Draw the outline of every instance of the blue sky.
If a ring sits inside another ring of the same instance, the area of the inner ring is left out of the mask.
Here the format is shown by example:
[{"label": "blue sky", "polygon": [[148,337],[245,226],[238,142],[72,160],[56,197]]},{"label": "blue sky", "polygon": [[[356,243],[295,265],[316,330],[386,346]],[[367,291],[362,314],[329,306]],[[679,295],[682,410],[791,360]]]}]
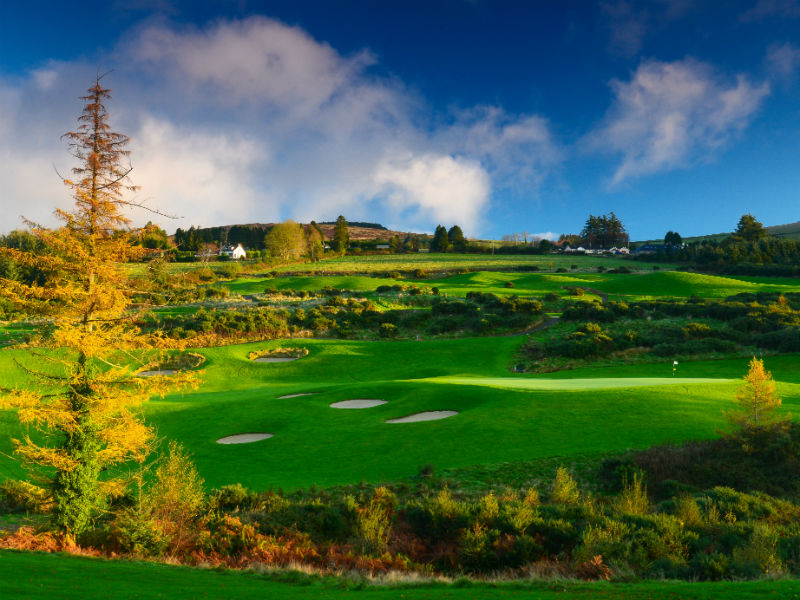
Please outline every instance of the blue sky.
[{"label": "blue sky", "polygon": [[495,237],[516,232],[551,233],[578,232],[589,213],[617,212],[635,239],[657,238],[671,228],[685,236],[731,230],[742,213],[751,212],[767,225],[799,221],[800,166],[800,0],[691,1],[687,0],[535,2],[494,0],[362,1],[220,1],[116,0],[64,10],[63,3],[10,3],[0,8],[0,232],[19,226],[21,216],[52,225],[52,209],[70,202],[54,170],[68,171],[69,157],[59,135],[72,128],[81,107],[78,97],[98,71],[112,70],[104,82],[115,91],[109,107],[114,126],[131,137],[133,180],[142,187],[139,199],[180,219],[154,219],[171,232],[180,226],[272,221],[284,218],[330,220],[343,213],[349,220],[377,221],[399,229],[429,231],[437,224],[461,224],[468,236]]}]

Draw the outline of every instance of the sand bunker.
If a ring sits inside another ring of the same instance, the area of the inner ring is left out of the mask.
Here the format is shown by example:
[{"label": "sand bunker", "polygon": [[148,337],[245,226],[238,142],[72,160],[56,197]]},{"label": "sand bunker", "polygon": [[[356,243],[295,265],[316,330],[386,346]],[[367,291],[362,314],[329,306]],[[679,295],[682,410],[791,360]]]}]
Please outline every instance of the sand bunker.
[{"label": "sand bunker", "polygon": [[175,374],[178,371],[174,370],[167,369],[163,370],[150,370],[141,372],[136,374],[136,376],[141,377],[166,376]]},{"label": "sand bunker", "polygon": [[384,400],[374,399],[354,399],[337,402],[332,404],[329,407],[341,409],[362,409],[369,408],[385,404],[388,402]]},{"label": "sand bunker", "polygon": [[291,362],[299,359],[297,357],[261,357],[254,359],[254,362],[269,363],[276,363]]},{"label": "sand bunker", "polygon": [[407,423],[427,421],[438,420],[454,416],[459,413],[455,411],[428,411],[414,414],[405,417],[394,419],[386,420],[385,423]]},{"label": "sand bunker", "polygon": [[290,394],[278,397],[278,399],[287,399],[305,396],[317,394],[315,393],[310,392],[308,393],[300,393]]},{"label": "sand bunker", "polygon": [[217,440],[217,444],[240,444],[256,442],[273,437],[274,434],[268,433],[243,433],[224,437]]}]

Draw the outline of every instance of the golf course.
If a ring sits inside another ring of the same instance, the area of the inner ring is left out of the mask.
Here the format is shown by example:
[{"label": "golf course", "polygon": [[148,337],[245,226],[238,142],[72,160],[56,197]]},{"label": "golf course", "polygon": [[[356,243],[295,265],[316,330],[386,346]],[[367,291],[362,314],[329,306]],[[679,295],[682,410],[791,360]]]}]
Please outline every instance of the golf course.
[{"label": "golf course", "polygon": [[[633,272],[604,273],[622,264],[621,260],[571,256],[568,273],[556,273],[550,260],[475,259],[447,256],[389,262],[350,257],[317,263],[313,274],[302,274],[303,263],[289,272],[247,273],[198,286],[226,290],[223,296],[155,307],[149,325],[177,319],[186,330],[201,319],[249,319],[270,313],[298,326],[270,339],[237,343],[234,333],[215,344],[196,346],[189,335],[184,352],[201,358],[185,372],[194,373],[195,385],[151,397],[141,408],[141,416],[161,440],[178,442],[194,466],[205,494],[242,488],[298,504],[322,491],[316,502],[328,502],[353,489],[361,499],[388,485],[403,497],[435,472],[430,495],[450,490],[466,503],[487,493],[514,499],[515,489],[547,494],[556,467],[564,464],[592,486],[596,467],[609,459],[661,445],[718,441],[753,352],[743,340],[734,352],[664,355],[612,353],[605,359],[573,358],[561,368],[538,369],[528,347],[583,335],[578,315],[616,311],[619,328],[638,326],[625,318],[629,307],[644,306],[640,321],[653,306],[686,307],[716,315],[717,307],[746,307],[737,298],[794,298],[800,287],[794,280],[747,279],[665,270],[628,262]],[[57,567],[60,582],[97,569],[92,590],[80,586],[81,598],[105,597],[105,580],[151,580],[135,597],[323,597],[485,598],[528,597],[665,598],[760,597],[765,594],[797,595],[796,583],[608,584],[492,583],[412,580],[347,582],[337,578],[279,571],[226,574],[141,563],[123,563],[3,551],[0,555],[0,571],[19,573],[11,590],[20,597],[45,598],[56,582],[33,574]],[[30,475],[15,455],[15,440],[42,435],[19,421],[13,409],[0,412],[0,479],[24,480]],[[764,357],[782,401],[781,414],[800,413],[800,362],[796,353],[770,353]],[[32,350],[11,345],[0,352],[0,366],[6,386],[23,388],[35,380],[28,370]],[[511,322],[502,335],[471,326],[470,310],[489,320],[502,310],[514,316],[519,302],[533,302],[530,316]],[[652,313],[658,322],[685,332],[693,320]],[[169,383],[175,367],[150,367],[139,374]],[[329,319],[327,329],[302,327],[316,312]],[[395,322],[392,340],[372,324]],[[8,515],[7,526],[24,527],[26,517]],[[727,323],[700,319],[716,331]],[[402,271],[388,277],[375,266]]]}]

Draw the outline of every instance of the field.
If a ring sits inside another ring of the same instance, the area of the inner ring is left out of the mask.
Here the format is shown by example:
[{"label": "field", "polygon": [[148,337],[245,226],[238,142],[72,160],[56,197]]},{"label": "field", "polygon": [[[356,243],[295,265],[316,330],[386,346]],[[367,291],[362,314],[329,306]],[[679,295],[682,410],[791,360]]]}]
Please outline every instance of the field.
[{"label": "field", "polygon": [[[800,292],[800,282],[791,279],[749,278],[732,278],[685,272],[667,271],[621,274],[589,272],[557,273],[516,273],[479,271],[440,277],[421,279],[375,277],[352,275],[336,275],[288,276],[276,278],[248,277],[223,283],[232,293],[245,294],[263,293],[266,289],[315,291],[330,287],[368,293],[383,285],[406,284],[428,289],[435,287],[443,294],[462,297],[472,290],[503,295],[543,295],[551,292],[564,295],[569,287],[581,287],[606,293],[610,299],[632,300],[646,298],[689,297],[693,295],[706,298],[722,298],[741,293],[776,292]],[[506,286],[509,281],[513,286]]]},{"label": "field", "polygon": [[[430,271],[450,271],[460,269],[468,269],[472,271],[538,267],[542,270],[551,270],[561,268],[569,269],[574,264],[581,269],[596,269],[599,265],[610,269],[622,265],[620,258],[595,256],[546,255],[515,255],[449,254],[441,255],[421,253],[420,254],[349,256],[330,258],[318,263],[308,263],[300,265],[289,265],[277,268],[276,271],[293,273],[310,272],[322,274],[375,273],[385,272],[417,270]],[[660,262],[659,267],[666,268],[671,266]],[[646,264],[643,268],[651,269],[653,264]]]},{"label": "field", "polygon": [[[142,410],[162,438],[180,441],[190,453],[208,490],[237,482],[254,490],[299,490],[351,484],[409,481],[425,466],[451,474],[466,469],[500,469],[540,461],[552,470],[559,464],[672,442],[717,438],[747,365],[747,356],[682,361],[674,374],[672,359],[641,363],[583,364],[573,369],[543,374],[516,373],[512,370],[526,335],[368,341],[361,339],[299,338],[191,349],[205,356],[198,389],[151,399]],[[346,257],[276,269],[291,274],[267,277],[248,275],[220,283],[232,293],[231,306],[241,303],[238,296],[260,295],[268,289],[316,291],[331,287],[373,297],[378,286],[411,285],[458,298],[477,291],[506,296],[541,297],[552,292],[569,300],[570,288],[584,288],[583,300],[670,298],[722,298],[739,293],[800,292],[800,282],[791,279],[731,278],[650,268],[614,258],[518,256],[423,255]],[[319,598],[504,598],[522,595],[533,598],[716,598],[798,597],[800,586],[796,581],[704,584],[649,582],[625,586],[568,584],[430,585],[393,588],[304,576],[220,572],[56,556],[4,552],[0,554],[0,590],[10,597],[47,598],[59,582],[59,597],[105,598],[112,580],[132,598],[266,597]],[[766,356],[766,365],[776,378],[785,413],[800,414],[800,356],[793,354]],[[0,411],[0,480],[26,477],[13,455],[12,439],[28,434],[11,411]],[[8,348],[0,352],[3,385],[25,385],[27,350]],[[259,363],[249,359],[251,352],[282,347],[307,348],[308,355],[291,363]],[[442,420],[397,424],[386,421],[426,411],[452,411],[458,414]],[[359,410],[333,409],[330,404],[351,399],[381,399],[386,404]],[[216,440],[243,433],[270,433],[274,437],[253,443],[222,445]],[[161,315],[191,315],[201,303],[160,307]],[[534,486],[553,473],[537,470],[518,483]],[[635,267],[633,273],[598,273],[597,266],[613,269],[622,265]],[[10,324],[1,331],[7,337],[26,326]],[[416,268],[429,272],[423,279],[410,276]],[[536,265],[543,271],[508,271]],[[403,271],[400,278],[382,276],[394,270]]]}]

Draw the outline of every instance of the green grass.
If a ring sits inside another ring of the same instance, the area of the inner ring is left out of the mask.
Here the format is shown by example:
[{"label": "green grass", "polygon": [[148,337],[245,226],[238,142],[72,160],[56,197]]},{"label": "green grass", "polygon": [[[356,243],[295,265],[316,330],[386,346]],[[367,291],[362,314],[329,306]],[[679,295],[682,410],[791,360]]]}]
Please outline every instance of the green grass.
[{"label": "green grass", "polygon": [[517,390],[572,390],[576,391],[593,390],[602,390],[622,388],[654,387],[668,385],[687,385],[729,383],[734,380],[725,379],[695,378],[646,378],[642,377],[596,378],[547,379],[543,378],[489,377],[439,377],[422,380],[426,382],[456,385],[477,386]]},{"label": "green grass", "polygon": [[[146,419],[157,427],[159,435],[182,442],[191,453],[209,487],[238,482],[254,489],[282,488],[291,489],[369,481],[389,481],[414,475],[420,465],[433,464],[437,469],[623,451],[664,442],[713,437],[724,422],[721,410],[730,408],[737,383],[707,379],[736,379],[746,371],[746,359],[684,363],[679,366],[680,382],[659,385],[671,372],[671,362],[578,370],[538,376],[512,376],[508,370],[522,337],[447,340],[375,342],[322,340],[285,340],[200,350],[208,357],[200,389],[149,401],[145,408]],[[797,357],[775,357],[766,360],[779,382],[786,409],[798,414],[800,391]],[[25,434],[10,411],[0,412],[0,477],[22,476],[20,467],[4,455],[12,453],[10,438]],[[246,358],[253,349],[294,345],[308,347],[310,356],[291,363],[257,364]],[[384,420],[430,410],[456,410],[459,415],[440,421],[399,425],[386,424]],[[216,439],[239,432],[273,432],[276,437],[258,443],[226,446],[216,444]],[[339,410],[328,407],[333,402],[356,398],[381,398],[389,403],[366,410]],[[0,352],[0,367],[10,385],[24,380],[10,359],[15,355],[24,361],[22,350]],[[569,383],[557,384],[555,379],[597,379],[594,385]],[[279,400],[279,396],[302,392],[319,392],[310,396]],[[646,387],[631,387],[650,377],[659,379]],[[475,385],[475,378],[489,378],[491,385]],[[638,378],[628,384],[619,378]],[[430,381],[426,378],[454,378]]]},{"label": "green grass", "polygon": [[259,573],[247,571],[201,569],[117,560],[113,561],[63,555],[0,551],[0,598],[32,600],[107,600],[161,600],[248,600],[278,599],[285,600],[392,600],[396,599],[417,600],[485,600],[523,598],[530,600],[582,599],[625,600],[709,600],[721,598],[740,600],[767,598],[800,599],[800,582],[791,580],[748,582],[689,583],[683,582],[643,582],[630,584],[545,582],[477,583],[460,580],[457,584],[434,583],[375,585],[345,578],[317,577],[290,572]]},{"label": "green grass", "polygon": [[[224,283],[232,292],[242,294],[263,293],[267,288],[280,290],[289,289],[313,291],[329,287],[367,293],[374,292],[378,286],[402,284],[428,288],[437,287],[442,294],[462,297],[473,290],[502,295],[542,296],[550,292],[565,295],[569,286],[596,289],[618,299],[632,299],[666,297],[689,297],[693,295],[706,298],[721,298],[744,292],[800,292],[800,281],[789,278],[762,278],[726,277],[694,273],[671,271],[619,274],[574,271],[566,273],[532,273],[475,271],[451,276],[417,280],[411,279],[394,279],[352,275],[348,276],[301,275],[272,278],[247,277]],[[596,295],[588,294],[583,299],[595,299]],[[514,287],[505,287],[509,281]]]},{"label": "green grass", "polygon": [[612,295],[630,297],[689,297],[693,295],[708,298],[720,298],[744,292],[800,292],[800,281],[787,279],[775,280],[768,278],[734,278],[686,272],[668,271],[670,272],[657,272],[641,275],[611,275],[595,283],[594,287]]},{"label": "green grass", "polygon": [[[544,270],[555,269],[562,267],[569,269],[575,263],[579,269],[594,269],[598,266],[613,268],[625,265],[633,268],[652,269],[652,263],[640,264],[618,257],[552,255],[505,255],[420,253],[413,254],[350,256],[327,258],[320,262],[289,265],[277,268],[277,272],[307,272],[337,274],[350,273],[366,273],[420,269],[430,271],[463,269],[478,270],[507,269],[535,265]],[[660,268],[674,268],[673,264],[659,263]]]}]

